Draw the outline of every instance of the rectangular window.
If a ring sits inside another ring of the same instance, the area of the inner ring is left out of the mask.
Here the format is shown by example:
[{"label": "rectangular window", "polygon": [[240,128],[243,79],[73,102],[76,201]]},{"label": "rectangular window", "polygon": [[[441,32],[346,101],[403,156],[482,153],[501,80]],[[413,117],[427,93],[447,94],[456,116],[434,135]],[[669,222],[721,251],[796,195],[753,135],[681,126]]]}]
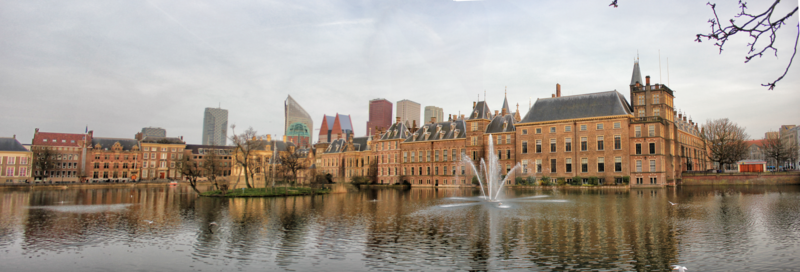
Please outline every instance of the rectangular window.
[{"label": "rectangular window", "polygon": [[551,173],[556,173],[556,159],[551,159],[550,164],[551,164],[550,167],[551,167],[550,170]]},{"label": "rectangular window", "polygon": [[511,159],[511,150],[509,149],[507,150],[506,151],[507,159]]},{"label": "rectangular window", "polygon": [[580,126],[580,130],[582,131],[586,131],[587,129],[587,125],[583,124],[581,125]]},{"label": "rectangular window", "polygon": [[511,136],[512,135],[508,134],[506,136],[506,144],[511,144]]},{"label": "rectangular window", "polygon": [[615,157],[615,172],[621,172],[622,170],[622,158],[620,157]]},{"label": "rectangular window", "polygon": [[407,163],[408,162],[407,159],[408,158],[407,155],[408,155],[407,152],[403,152],[403,163]]},{"label": "rectangular window", "polygon": [[523,129],[522,131],[522,135],[527,135],[527,129]]},{"label": "rectangular window", "polygon": [[435,154],[434,159],[437,163],[438,162],[440,157],[439,158],[440,153],[439,150],[435,150],[434,153],[435,153],[434,156]]},{"label": "rectangular window", "polygon": [[614,138],[614,149],[617,150],[621,149],[621,136],[619,135],[615,135]]},{"label": "rectangular window", "polygon": [[649,137],[654,137],[655,135],[655,125],[649,125],[648,128],[648,133]]},{"label": "rectangular window", "polygon": [[537,159],[536,162],[536,173],[541,173],[542,171],[542,163],[541,159]]},{"label": "rectangular window", "polygon": [[620,129],[621,127],[621,123],[619,122],[614,122],[614,129]]},{"label": "rectangular window", "polygon": [[588,149],[588,137],[581,137],[581,151],[587,151]]},{"label": "rectangular window", "polygon": [[635,126],[634,128],[635,132],[635,136],[633,137],[641,137],[641,126]]},{"label": "rectangular window", "polygon": [[430,172],[431,168],[429,167],[427,167],[426,170],[427,175],[431,175],[430,174],[431,170]]},{"label": "rectangular window", "polygon": [[472,151],[472,159],[477,161],[478,157],[477,156],[477,151]]},{"label": "rectangular window", "polygon": [[497,137],[496,141],[497,140],[496,144],[498,145],[502,144],[502,136],[497,136]]},{"label": "rectangular window", "polygon": [[638,112],[638,117],[645,117],[645,111],[644,109],[640,109]]},{"label": "rectangular window", "polygon": [[555,133],[556,131],[556,127],[550,127],[550,133]]},{"label": "rectangular window", "polygon": [[642,172],[642,161],[640,160],[636,160],[636,169],[635,167],[636,172]]},{"label": "rectangular window", "polygon": [[426,162],[430,162],[431,160],[431,151],[429,150],[427,151],[426,152]]},{"label": "rectangular window", "polygon": [[597,125],[596,123],[596,128],[597,130],[601,130],[603,129],[603,125],[602,123],[598,123]]},{"label": "rectangular window", "polygon": [[649,154],[655,154],[656,152],[656,147],[655,149],[656,144],[654,143],[649,143]]},{"label": "rectangular window", "polygon": [[446,150],[443,150],[443,161],[448,161],[448,150],[444,149]]},{"label": "rectangular window", "polygon": [[566,158],[565,161],[565,172],[567,173],[571,173],[572,169],[572,158]]},{"label": "rectangular window", "polygon": [[439,168],[437,165],[434,170],[435,170],[435,175],[439,175]]},{"label": "rectangular window", "polygon": [[521,165],[522,163],[522,173],[524,174],[528,173],[528,160],[522,160]]},{"label": "rectangular window", "polygon": [[143,153],[143,159],[146,159],[144,160],[149,159],[149,155],[148,157],[149,153]]},{"label": "rectangular window", "polygon": [[641,149],[641,143],[636,143],[635,146],[635,154],[640,155],[642,150],[641,151],[642,147]]},{"label": "rectangular window", "polygon": [[654,109],[653,111],[653,115],[656,116],[660,116],[660,109]]},{"label": "rectangular window", "polygon": [[535,152],[537,153],[541,153],[542,151],[542,141],[541,139],[537,139],[536,141]]},{"label": "rectangular window", "polygon": [[527,141],[523,141],[522,144],[522,154],[527,154]]},{"label": "rectangular window", "polygon": [[465,166],[461,166],[461,175],[465,175]]},{"label": "rectangular window", "polygon": [[556,152],[556,139],[551,139],[550,144],[550,152]]},{"label": "rectangular window", "polygon": [[650,172],[656,172],[656,161],[654,160],[650,160]]},{"label": "rectangular window", "polygon": [[645,96],[643,95],[639,95],[638,98],[638,105],[645,105]]},{"label": "rectangular window", "polygon": [[597,150],[601,151],[604,150],[604,136],[597,136]]},{"label": "rectangular window", "polygon": [[572,142],[571,143],[571,138],[565,138],[565,151],[567,152],[571,152]]},{"label": "rectangular window", "polygon": [[449,174],[448,173],[448,166],[444,166],[443,173],[445,175]]},{"label": "rectangular window", "polygon": [[581,172],[585,172],[584,173],[588,172],[588,158],[581,158]]},{"label": "rectangular window", "polygon": [[604,172],[604,157],[599,157],[597,160],[598,163],[597,168],[598,168],[597,172]]},{"label": "rectangular window", "polygon": [[542,133],[542,129],[540,128],[536,128],[535,131],[536,134],[541,134]]},{"label": "rectangular window", "polygon": [[660,103],[660,99],[658,94],[654,94],[653,96],[652,94],[653,100],[653,104],[658,104]]},{"label": "rectangular window", "polygon": [[471,125],[471,131],[476,131],[478,130],[477,123],[478,122],[473,122]]},{"label": "rectangular window", "polygon": [[566,132],[570,132],[571,131],[571,127],[570,125],[566,125],[564,128],[565,133]]},{"label": "rectangular window", "polygon": [[420,151],[418,153],[418,162],[423,162],[423,153],[424,152]]}]

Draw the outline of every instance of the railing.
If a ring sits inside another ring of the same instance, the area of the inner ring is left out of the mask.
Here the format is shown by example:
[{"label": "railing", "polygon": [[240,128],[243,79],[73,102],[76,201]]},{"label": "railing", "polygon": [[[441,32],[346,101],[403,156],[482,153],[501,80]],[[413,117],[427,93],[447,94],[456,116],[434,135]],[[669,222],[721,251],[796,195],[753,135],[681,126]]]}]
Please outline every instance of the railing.
[{"label": "railing", "polygon": [[636,123],[653,122],[663,122],[664,120],[664,118],[657,116],[650,116],[648,117],[635,117],[632,122]]}]

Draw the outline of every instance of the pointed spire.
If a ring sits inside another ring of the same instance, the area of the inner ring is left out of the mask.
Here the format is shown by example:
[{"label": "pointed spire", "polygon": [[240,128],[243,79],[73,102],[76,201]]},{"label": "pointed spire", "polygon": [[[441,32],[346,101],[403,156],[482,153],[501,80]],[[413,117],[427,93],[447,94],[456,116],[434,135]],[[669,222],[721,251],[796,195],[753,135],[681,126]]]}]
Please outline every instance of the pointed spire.
[{"label": "pointed spire", "polygon": [[635,85],[637,81],[640,85],[643,84],[642,78],[639,66],[639,64],[638,60],[634,62],[633,72],[632,73],[632,77],[630,85]]},{"label": "pointed spire", "polygon": [[511,113],[507,99],[507,94],[506,92],[506,97],[504,97],[503,106],[502,104],[501,110],[503,115]]}]

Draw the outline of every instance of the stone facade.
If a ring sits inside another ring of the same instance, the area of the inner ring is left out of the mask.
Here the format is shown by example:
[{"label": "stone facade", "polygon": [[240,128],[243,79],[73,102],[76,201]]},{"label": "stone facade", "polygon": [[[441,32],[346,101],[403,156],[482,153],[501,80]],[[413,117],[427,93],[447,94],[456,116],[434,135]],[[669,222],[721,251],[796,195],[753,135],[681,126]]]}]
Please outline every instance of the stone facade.
[{"label": "stone facade", "polygon": [[181,161],[184,155],[184,149],[186,145],[182,138],[166,137],[146,137],[140,141],[142,155],[141,180],[178,180],[182,178],[181,169]]}]

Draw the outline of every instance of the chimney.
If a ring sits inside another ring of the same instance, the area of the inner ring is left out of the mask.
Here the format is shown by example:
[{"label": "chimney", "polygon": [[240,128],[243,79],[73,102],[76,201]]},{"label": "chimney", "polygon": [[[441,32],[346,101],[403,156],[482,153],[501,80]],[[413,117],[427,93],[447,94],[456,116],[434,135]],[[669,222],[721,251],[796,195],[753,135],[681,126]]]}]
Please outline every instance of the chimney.
[{"label": "chimney", "polygon": [[682,119],[682,114],[680,113],[679,112],[678,117],[679,120]]},{"label": "chimney", "polygon": [[554,97],[561,97],[561,88],[560,84],[557,83],[556,88],[556,96]]},{"label": "chimney", "polygon": [[495,113],[494,113],[496,117],[499,113],[499,111],[497,110],[495,110]]},{"label": "chimney", "polygon": [[285,142],[287,141],[287,136],[285,135],[283,135],[283,140],[282,138],[283,142]]},{"label": "chimney", "polygon": [[448,121],[452,121],[452,117],[453,119],[452,115],[453,114],[448,114]]},{"label": "chimney", "polygon": [[35,134],[38,134],[39,130],[39,128],[35,128]]},{"label": "chimney", "polygon": [[401,117],[396,117],[396,123],[400,123],[401,121]]},{"label": "chimney", "polygon": [[683,121],[687,121],[687,120],[686,116],[683,116]]},{"label": "chimney", "polygon": [[15,139],[16,139],[16,135],[14,134],[12,138]]},{"label": "chimney", "polygon": [[180,140],[182,141],[183,140],[183,136],[180,136]]},{"label": "chimney", "polygon": [[[477,107],[476,106],[476,102],[474,100],[473,102],[473,108]],[[37,130],[38,132],[38,127]]]},{"label": "chimney", "polygon": [[268,134],[266,136],[267,141],[271,141],[271,136],[272,135]]},{"label": "chimney", "polygon": [[555,98],[557,96],[555,94],[551,94],[551,98]]},{"label": "chimney", "polygon": [[462,115],[460,116],[462,120],[466,117],[465,116],[464,114],[460,114]]},{"label": "chimney", "polygon": [[650,84],[650,77],[648,74],[646,77],[646,85],[649,86]]},{"label": "chimney", "polygon": [[437,119],[436,121],[436,117],[431,117],[431,122],[432,124],[436,123]]}]

